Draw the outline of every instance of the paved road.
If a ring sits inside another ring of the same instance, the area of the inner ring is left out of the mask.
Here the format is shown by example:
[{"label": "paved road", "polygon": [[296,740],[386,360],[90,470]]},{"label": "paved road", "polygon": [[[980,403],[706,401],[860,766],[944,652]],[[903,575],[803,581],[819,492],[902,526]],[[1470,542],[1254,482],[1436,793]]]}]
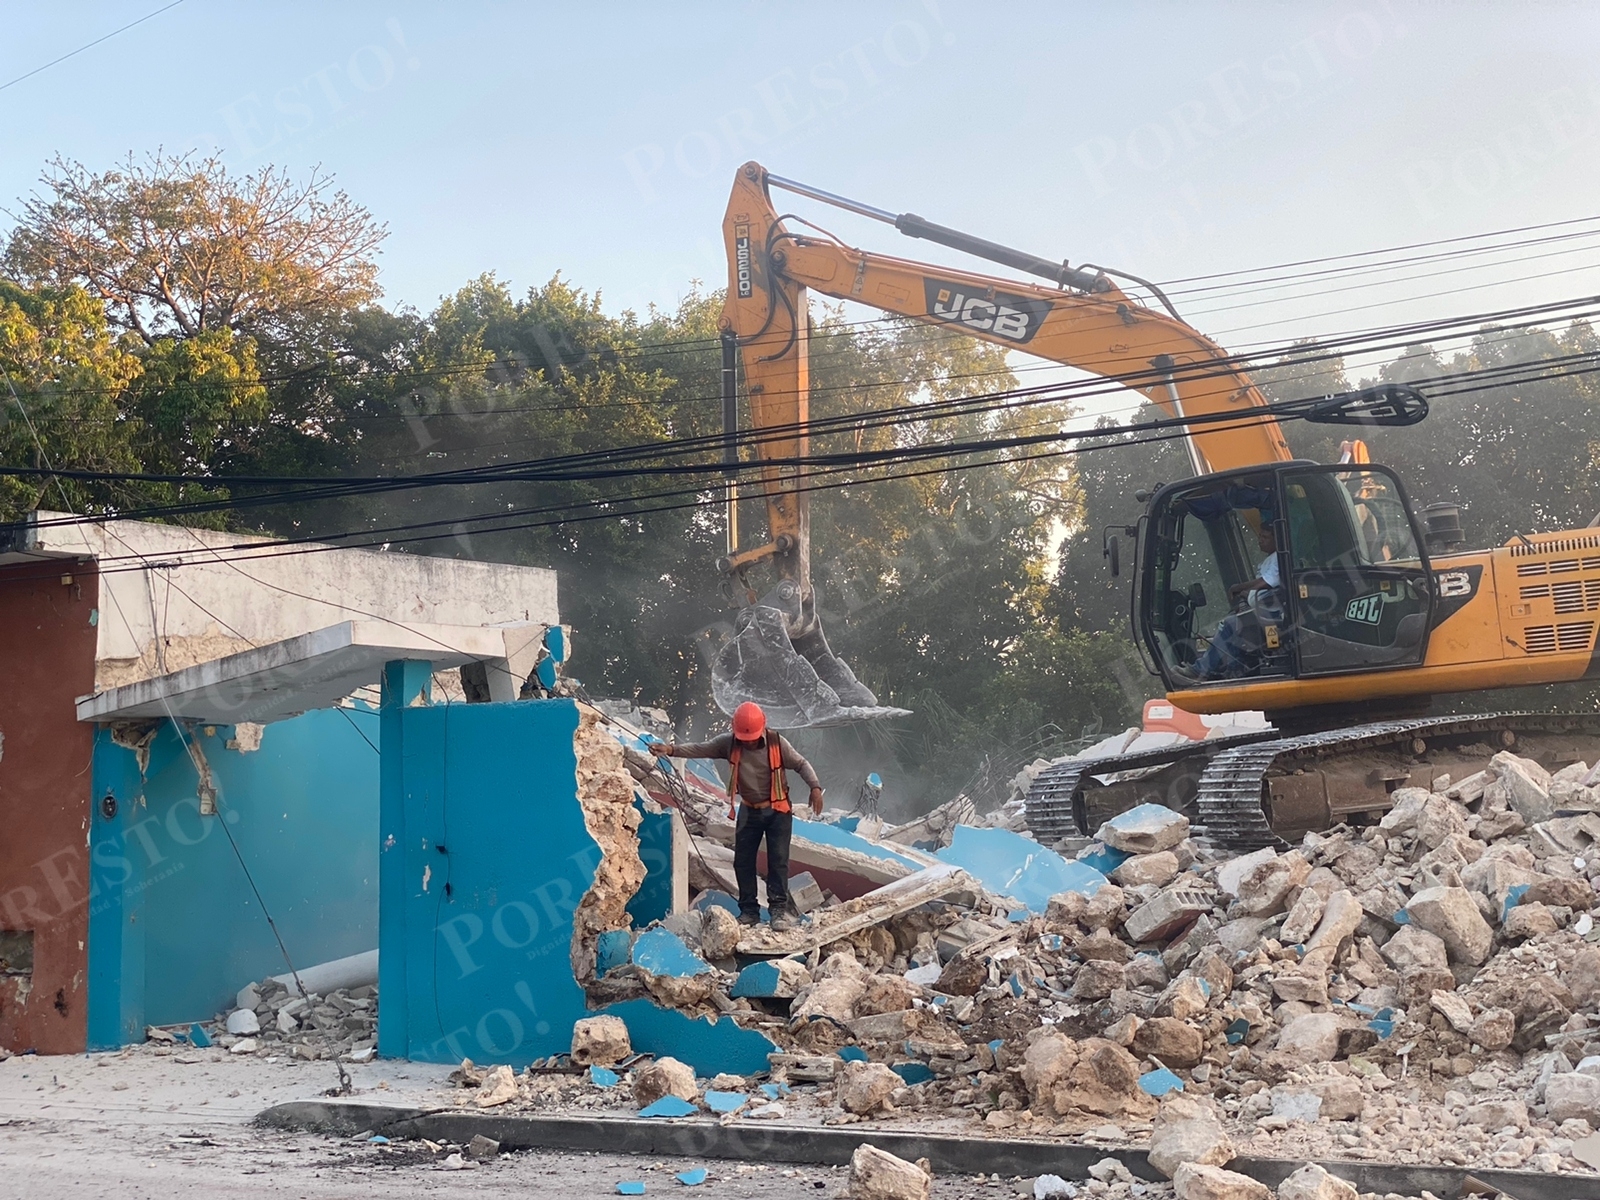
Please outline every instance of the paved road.
[{"label": "paved road", "polygon": [[[474,1200],[502,1197],[585,1200],[615,1195],[618,1181],[641,1180],[650,1194],[709,1200],[791,1200],[838,1197],[846,1193],[846,1169],[820,1167],[764,1167],[714,1161],[656,1160],[616,1155],[519,1153],[464,1170],[444,1167],[449,1152],[407,1142],[381,1148],[359,1141],[257,1128],[249,1123],[254,1114],[275,1103],[314,1096],[334,1080],[330,1065],[231,1059],[215,1051],[156,1056],[146,1047],[130,1054],[15,1058],[0,1063],[0,1200],[200,1200],[264,1197]],[[377,1063],[353,1068],[355,1086],[365,1095],[427,1104],[435,1097],[448,1069],[401,1063]],[[934,1200],[1016,1197],[1016,1183],[956,1177],[936,1181]],[[690,1191],[674,1181],[677,1171],[707,1167],[708,1182]]]}]

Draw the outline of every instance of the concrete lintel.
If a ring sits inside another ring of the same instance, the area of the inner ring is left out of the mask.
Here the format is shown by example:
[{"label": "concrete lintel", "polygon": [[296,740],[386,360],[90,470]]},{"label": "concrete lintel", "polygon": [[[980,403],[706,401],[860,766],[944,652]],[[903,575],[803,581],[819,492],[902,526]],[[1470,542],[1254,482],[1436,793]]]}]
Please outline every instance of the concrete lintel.
[{"label": "concrete lintel", "polygon": [[[491,1137],[508,1150],[600,1151],[656,1157],[676,1156],[772,1163],[845,1165],[859,1145],[870,1144],[911,1162],[926,1156],[936,1174],[1058,1175],[1069,1180],[1087,1178],[1088,1167],[1106,1158],[1119,1159],[1138,1179],[1161,1180],[1143,1150],[1054,1141],[937,1135],[859,1125],[821,1128],[769,1122],[737,1122],[724,1126],[707,1116],[678,1121],[621,1117],[529,1117],[455,1110],[430,1112],[351,1101],[319,1100],[276,1105],[257,1116],[257,1124],[346,1135],[371,1129],[391,1138],[418,1137],[464,1144],[476,1133]],[[1321,1166],[1365,1193],[1456,1196],[1469,1175],[1522,1200],[1600,1200],[1600,1176],[1323,1159]],[[1246,1157],[1232,1160],[1227,1167],[1275,1188],[1304,1161]]]},{"label": "concrete lintel", "polygon": [[491,628],[430,624],[402,626],[384,621],[345,622],[177,671],[84,697],[76,703],[79,721],[104,722],[172,717],[218,724],[267,723],[313,709],[333,706],[359,688],[378,683],[385,662],[396,660],[426,660],[437,670],[483,660],[503,659],[506,654],[504,631]]}]

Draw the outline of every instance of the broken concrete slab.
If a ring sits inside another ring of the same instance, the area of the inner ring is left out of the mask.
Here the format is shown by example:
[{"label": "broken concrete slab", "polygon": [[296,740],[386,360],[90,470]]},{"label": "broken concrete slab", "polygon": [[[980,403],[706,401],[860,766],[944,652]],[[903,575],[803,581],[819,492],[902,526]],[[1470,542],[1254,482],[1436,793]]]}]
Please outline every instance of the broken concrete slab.
[{"label": "broken concrete slab", "polygon": [[1095,835],[1107,845],[1132,855],[1142,855],[1168,850],[1188,836],[1190,822],[1182,814],[1160,805],[1145,803],[1120,814],[1101,826]]},{"label": "broken concrete slab", "polygon": [[1198,917],[1211,911],[1214,904],[1214,896],[1202,887],[1180,883],[1170,887],[1136,909],[1128,917],[1124,927],[1129,938],[1136,943],[1152,942],[1174,935]]},{"label": "broken concrete slab", "polygon": [[957,866],[942,864],[927,868],[813,915],[808,922],[793,930],[777,931],[768,926],[751,927],[740,940],[737,953],[751,957],[779,957],[807,951],[848,937],[932,900],[975,889],[975,880]]},{"label": "broken concrete slab", "polygon": [[1067,891],[1091,896],[1109,883],[1103,874],[1079,862],[1072,862],[1029,838],[1005,829],[981,829],[959,825],[953,832],[951,844],[937,853],[939,860],[963,868],[993,894],[1010,898],[1034,913],[1045,913],[1051,897]]}]

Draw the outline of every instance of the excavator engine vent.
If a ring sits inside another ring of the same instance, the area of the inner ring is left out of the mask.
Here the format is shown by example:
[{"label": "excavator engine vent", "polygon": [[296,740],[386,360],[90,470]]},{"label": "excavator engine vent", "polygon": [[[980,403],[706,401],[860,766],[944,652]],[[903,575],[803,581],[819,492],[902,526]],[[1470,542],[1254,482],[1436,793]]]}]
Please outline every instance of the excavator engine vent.
[{"label": "excavator engine vent", "polygon": [[1531,626],[1524,628],[1524,649],[1529,655],[1560,652],[1583,652],[1590,648],[1595,628],[1595,622],[1574,622],[1551,625]]}]

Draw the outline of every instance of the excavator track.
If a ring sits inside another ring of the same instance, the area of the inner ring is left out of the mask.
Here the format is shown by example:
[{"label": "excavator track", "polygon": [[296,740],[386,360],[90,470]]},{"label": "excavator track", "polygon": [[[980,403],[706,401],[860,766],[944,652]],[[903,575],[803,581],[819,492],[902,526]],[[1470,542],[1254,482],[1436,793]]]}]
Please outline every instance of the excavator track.
[{"label": "excavator track", "polygon": [[1066,837],[1092,832],[1085,796],[1085,784],[1091,777],[1119,772],[1169,766],[1189,760],[1205,760],[1223,750],[1278,737],[1277,730],[1269,729],[1198,742],[1185,743],[1129,754],[1058,760],[1043,770],[1031,786],[1025,801],[1026,825],[1045,845]]},{"label": "excavator track", "polygon": [[[1389,807],[1388,795],[1399,786],[1427,780],[1453,764],[1480,764],[1491,754],[1505,748],[1537,758],[1545,745],[1582,742],[1590,759],[1600,747],[1600,714],[1509,713],[1385,721],[1284,738],[1271,732],[1140,754],[1058,762],[1040,774],[1029,794],[1026,809],[1030,829],[1047,845],[1062,836],[1091,833],[1098,821],[1085,820],[1093,790],[1084,788],[1088,777],[1169,764],[1203,764],[1192,792],[1176,795],[1142,794],[1135,802],[1153,799],[1191,815],[1197,835],[1220,847],[1244,850],[1283,844],[1309,830],[1326,828],[1346,820],[1376,819]],[[1077,818],[1064,826],[1063,813]]]}]

